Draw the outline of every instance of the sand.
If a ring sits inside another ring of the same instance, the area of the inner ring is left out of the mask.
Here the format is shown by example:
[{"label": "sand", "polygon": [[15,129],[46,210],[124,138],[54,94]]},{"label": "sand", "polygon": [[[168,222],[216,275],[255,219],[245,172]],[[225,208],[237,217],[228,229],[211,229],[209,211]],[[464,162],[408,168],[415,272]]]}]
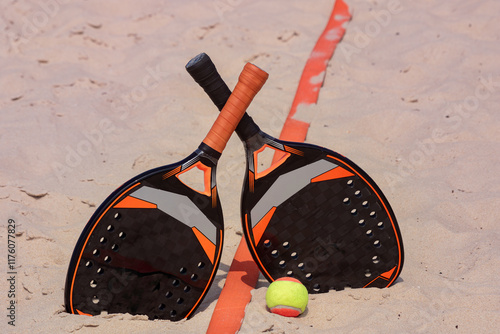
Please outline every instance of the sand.
[{"label": "sand", "polygon": [[[67,266],[77,237],[96,208],[118,185],[144,170],[180,160],[196,148],[215,119],[216,109],[183,69],[189,59],[200,52],[208,52],[231,88],[246,61],[251,61],[271,74],[249,111],[265,132],[278,137],[294,95],[301,71],[330,14],[334,2],[221,0],[217,1],[107,1],[28,0],[6,1],[1,5],[0,82],[0,190],[2,273],[1,282],[1,332],[36,333],[158,333],[205,333],[240,237],[239,196],[244,169],[243,148],[234,135],[219,163],[218,182],[226,223],[226,236],[221,266],[208,296],[192,318],[178,322],[144,320],[143,316],[122,315],[78,316],[64,313],[63,292]],[[317,106],[310,107],[304,115],[311,122],[307,142],[329,147],[351,158],[375,179],[390,201],[399,221],[406,251],[405,264],[397,284],[388,289],[347,290],[311,296],[306,313],[296,319],[283,318],[266,312],[264,296],[268,283],[261,277],[247,310],[240,333],[496,333],[500,324],[500,229],[496,221],[500,199],[500,68],[497,63],[500,50],[499,2],[495,0],[417,1],[347,1],[354,16],[330,64]],[[7,227],[11,218],[15,222],[16,250],[16,327],[8,325],[8,305]]]}]

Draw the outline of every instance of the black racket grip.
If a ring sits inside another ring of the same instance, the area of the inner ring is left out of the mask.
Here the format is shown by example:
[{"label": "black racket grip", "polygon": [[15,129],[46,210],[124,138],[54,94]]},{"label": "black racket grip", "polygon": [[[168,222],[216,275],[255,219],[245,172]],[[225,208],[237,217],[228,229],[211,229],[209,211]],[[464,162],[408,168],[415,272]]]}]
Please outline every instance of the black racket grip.
[{"label": "black racket grip", "polygon": [[186,69],[192,77],[204,90],[219,110],[222,110],[231,93],[231,91],[219,75],[215,66],[208,55],[203,52],[190,60],[186,66]]},{"label": "black racket grip", "polygon": [[[206,53],[201,53],[189,61],[186,66],[186,70],[192,77],[203,89],[220,111],[224,106],[231,94],[230,90],[219,74],[214,64],[210,58]],[[242,118],[236,129],[236,132],[242,141],[246,140],[260,131],[259,127],[255,124],[250,116],[246,112]]]}]

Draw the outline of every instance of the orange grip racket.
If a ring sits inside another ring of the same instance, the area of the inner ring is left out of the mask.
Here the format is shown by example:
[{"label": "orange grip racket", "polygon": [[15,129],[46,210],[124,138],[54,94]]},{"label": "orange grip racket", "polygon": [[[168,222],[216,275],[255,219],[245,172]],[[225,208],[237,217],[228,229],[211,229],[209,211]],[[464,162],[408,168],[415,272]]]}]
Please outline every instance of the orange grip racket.
[{"label": "orange grip racket", "polygon": [[248,106],[268,78],[268,74],[253,64],[247,63],[241,73],[237,84],[235,88],[211,129],[207,135],[203,142],[221,154],[227,142],[237,126],[241,118],[245,112]]}]

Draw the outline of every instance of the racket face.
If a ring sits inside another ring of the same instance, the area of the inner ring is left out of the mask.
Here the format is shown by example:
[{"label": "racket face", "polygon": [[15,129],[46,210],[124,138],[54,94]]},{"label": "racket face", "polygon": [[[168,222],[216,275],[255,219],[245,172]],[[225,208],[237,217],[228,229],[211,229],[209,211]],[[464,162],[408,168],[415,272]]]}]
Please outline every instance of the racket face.
[{"label": "racket face", "polygon": [[[270,281],[286,276],[298,278],[311,293],[326,292],[331,289],[340,290],[346,288],[387,287],[394,283],[400,272],[403,264],[403,245],[398,225],[391,207],[379,188],[366,173],[346,158],[335,152],[313,145],[280,141],[261,132],[245,141],[248,171],[244,182],[241,208],[244,232],[250,251],[265,277]],[[278,162],[262,172],[257,172],[258,156],[265,147],[280,151],[284,155]]]},{"label": "racket face", "polygon": [[[175,321],[191,316],[207,292],[213,280],[219,264],[223,237],[223,219],[215,184],[216,159],[198,150],[181,162],[146,172],[129,181],[112,193],[93,215],[79,238],[70,263],[65,288],[65,304],[68,312],[76,314],[98,315],[103,311],[114,313],[145,314],[151,319],[166,319]],[[183,173],[187,173],[194,168],[202,169],[205,177],[205,190],[194,190],[178,178]]]}]

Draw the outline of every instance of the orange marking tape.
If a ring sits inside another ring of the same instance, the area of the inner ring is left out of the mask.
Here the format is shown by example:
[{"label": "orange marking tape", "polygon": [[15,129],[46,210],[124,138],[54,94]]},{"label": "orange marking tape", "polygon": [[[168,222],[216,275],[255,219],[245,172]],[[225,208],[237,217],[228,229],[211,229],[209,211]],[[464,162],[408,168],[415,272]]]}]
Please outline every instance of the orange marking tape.
[{"label": "orange marking tape", "polygon": [[217,334],[236,333],[240,329],[245,313],[246,305],[251,301],[251,290],[255,287],[259,277],[259,270],[248,250],[246,242],[244,238],[242,238],[232,262],[230,269],[227,275],[226,281],[215,308],[206,334]]},{"label": "orange marking tape", "polygon": [[[288,141],[301,142],[305,141],[308,129],[310,124],[301,120],[295,119],[294,117],[299,107],[316,104],[319,94],[320,89],[323,84],[327,65],[345,32],[345,25],[351,18],[347,4],[342,0],[337,0],[327,24],[310,55],[305,66],[289,113],[282,129],[279,139]],[[273,158],[273,163],[279,160],[283,153],[281,152],[276,152]]]},{"label": "orange marking tape", "polygon": [[[312,104],[316,103],[320,89],[323,83],[323,78],[319,83],[310,79],[326,70],[327,63],[332,56],[336,46],[345,32],[344,24],[351,19],[348,7],[343,0],[336,0],[334,7],[326,27],[316,44],[305,66],[290,113],[285,122],[279,139],[300,142],[304,141],[309,127],[309,123],[293,119],[298,105],[303,104]],[[206,334],[233,334],[239,331],[244,318],[246,305],[251,301],[251,291],[256,285],[259,275],[259,270],[250,253],[243,236],[234,257],[226,279],[225,285],[219,297]],[[283,153],[278,151],[274,154],[272,165],[280,160]]]}]

